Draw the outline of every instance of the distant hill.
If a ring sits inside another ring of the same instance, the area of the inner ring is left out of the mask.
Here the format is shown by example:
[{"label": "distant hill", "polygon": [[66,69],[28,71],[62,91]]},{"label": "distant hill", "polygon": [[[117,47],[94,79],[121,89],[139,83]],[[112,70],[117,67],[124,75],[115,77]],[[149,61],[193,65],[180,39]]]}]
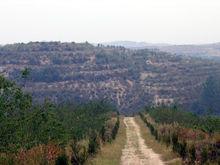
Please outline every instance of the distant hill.
[{"label": "distant hill", "polygon": [[[178,56],[163,52],[145,49],[127,49],[122,47],[106,46],[101,45],[95,46],[88,43],[79,43],[41,42],[33,42],[26,44],[18,44],[6,45],[0,48],[0,73],[16,81],[32,94],[35,100],[42,101],[47,97],[58,103],[67,102],[76,103],[92,100],[98,100],[103,99],[113,103],[119,108],[120,112],[125,114],[137,112],[141,108],[146,105],[153,105],[178,103],[187,108],[199,99],[205,82],[209,76],[220,74],[220,64],[214,61],[197,58]],[[30,68],[30,76],[26,81],[22,80],[20,72],[24,68]]]},{"label": "distant hill", "polygon": [[167,46],[169,46],[169,44],[161,44],[163,43],[159,44],[160,43],[156,44],[148,43],[144,42],[140,42],[128,41],[116,41],[112,42],[108,42],[100,43],[106,46],[120,46],[131,49],[140,49],[153,48]]},{"label": "distant hill", "polygon": [[203,57],[207,58],[220,57],[220,43],[215,43],[213,44],[195,45],[175,45],[169,46],[157,47],[159,50],[168,52],[173,53],[178,55],[182,55],[198,57]]},{"label": "distant hill", "polygon": [[109,45],[118,46],[122,46],[126,48],[133,49],[147,49],[145,48],[152,49],[156,49],[178,55],[182,55],[196,57],[211,58],[215,58],[219,57],[220,59],[220,43],[216,43],[199,45],[180,45],[162,44],[154,44],[143,42],[122,41],[121,41],[118,41],[114,42],[102,43],[106,46]]}]

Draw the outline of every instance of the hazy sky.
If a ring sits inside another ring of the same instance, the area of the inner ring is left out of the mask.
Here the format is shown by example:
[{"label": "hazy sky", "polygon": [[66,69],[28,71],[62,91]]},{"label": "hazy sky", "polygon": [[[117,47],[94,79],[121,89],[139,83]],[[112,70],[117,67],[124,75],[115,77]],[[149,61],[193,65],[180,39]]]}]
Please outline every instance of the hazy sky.
[{"label": "hazy sky", "polygon": [[220,0],[0,0],[0,44],[19,42],[38,41],[71,41],[82,42],[86,41],[93,42],[101,42],[121,40],[144,41],[152,43],[174,43],[178,44],[187,43],[199,43],[220,42]]}]

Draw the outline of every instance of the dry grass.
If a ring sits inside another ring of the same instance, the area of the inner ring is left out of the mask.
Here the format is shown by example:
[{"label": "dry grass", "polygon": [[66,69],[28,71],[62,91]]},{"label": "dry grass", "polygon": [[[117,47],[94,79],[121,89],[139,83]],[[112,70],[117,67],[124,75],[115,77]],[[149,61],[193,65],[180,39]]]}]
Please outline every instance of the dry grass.
[{"label": "dry grass", "polygon": [[108,143],[103,146],[102,147],[101,151],[93,158],[89,158],[86,164],[89,165],[119,165],[120,163],[121,156],[122,152],[122,148],[123,149],[126,142],[126,129],[123,121],[123,117],[121,117],[120,121],[120,125],[118,133],[115,140],[110,144]]},{"label": "dry grass", "polygon": [[168,147],[164,144],[160,143],[157,141],[155,139],[151,134],[150,131],[145,124],[138,115],[137,117],[136,115],[135,120],[140,127],[140,129],[143,139],[144,137],[145,142],[148,147],[153,149],[154,152],[160,154],[162,159],[166,164],[173,165],[181,165],[181,159],[174,153],[170,147]]}]

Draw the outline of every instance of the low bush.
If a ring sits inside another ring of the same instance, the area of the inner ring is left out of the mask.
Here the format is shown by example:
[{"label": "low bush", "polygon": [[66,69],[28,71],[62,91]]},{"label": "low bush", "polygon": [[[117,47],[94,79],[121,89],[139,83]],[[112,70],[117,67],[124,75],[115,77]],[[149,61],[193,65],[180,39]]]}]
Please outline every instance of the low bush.
[{"label": "low bush", "polygon": [[[164,122],[163,115],[167,115],[165,113],[161,113],[162,117],[156,117],[158,118],[157,122],[154,122],[153,118],[150,114],[154,113],[155,112],[151,112],[147,111],[148,112],[141,112],[140,115],[141,119],[145,122],[151,133],[155,138],[155,139],[164,143],[168,146],[172,146],[173,151],[179,154],[180,156],[183,160],[185,164],[201,164],[210,163],[208,162],[216,163],[219,161],[220,153],[220,145],[218,145],[218,137],[219,133],[217,132],[213,132],[216,133],[210,136],[209,132],[203,132],[200,128],[202,127],[189,128],[191,127],[184,127],[185,124],[178,123],[176,119],[175,119],[173,123],[169,122],[168,123]],[[163,121],[163,122],[162,122],[158,119],[161,118]],[[159,116],[159,109],[157,113]]]}]

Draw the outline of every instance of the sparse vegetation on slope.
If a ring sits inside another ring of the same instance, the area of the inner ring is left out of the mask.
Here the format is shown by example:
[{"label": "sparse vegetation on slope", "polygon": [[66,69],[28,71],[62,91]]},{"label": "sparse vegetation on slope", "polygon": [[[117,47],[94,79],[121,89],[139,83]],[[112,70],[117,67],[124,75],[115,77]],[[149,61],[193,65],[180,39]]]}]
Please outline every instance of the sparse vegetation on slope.
[{"label": "sparse vegetation on slope", "polygon": [[[0,49],[0,72],[19,83],[25,86],[25,90],[31,93],[35,101],[43,102],[45,98],[49,98],[55,102],[59,103],[70,102],[87,102],[90,100],[108,99],[108,101],[118,106],[121,113],[131,114],[137,111],[147,103],[148,105],[155,104],[171,104],[176,102],[188,108],[199,99],[203,84],[210,75],[215,76],[220,73],[220,64],[216,62],[195,58],[175,56],[168,53],[151,50],[131,50],[121,47],[105,46],[99,45],[96,47],[88,43],[84,43],[80,44],[74,43],[46,42],[32,42],[27,44],[17,44],[2,46]],[[20,75],[20,71],[25,68],[30,68],[30,74],[24,82]]]}]

